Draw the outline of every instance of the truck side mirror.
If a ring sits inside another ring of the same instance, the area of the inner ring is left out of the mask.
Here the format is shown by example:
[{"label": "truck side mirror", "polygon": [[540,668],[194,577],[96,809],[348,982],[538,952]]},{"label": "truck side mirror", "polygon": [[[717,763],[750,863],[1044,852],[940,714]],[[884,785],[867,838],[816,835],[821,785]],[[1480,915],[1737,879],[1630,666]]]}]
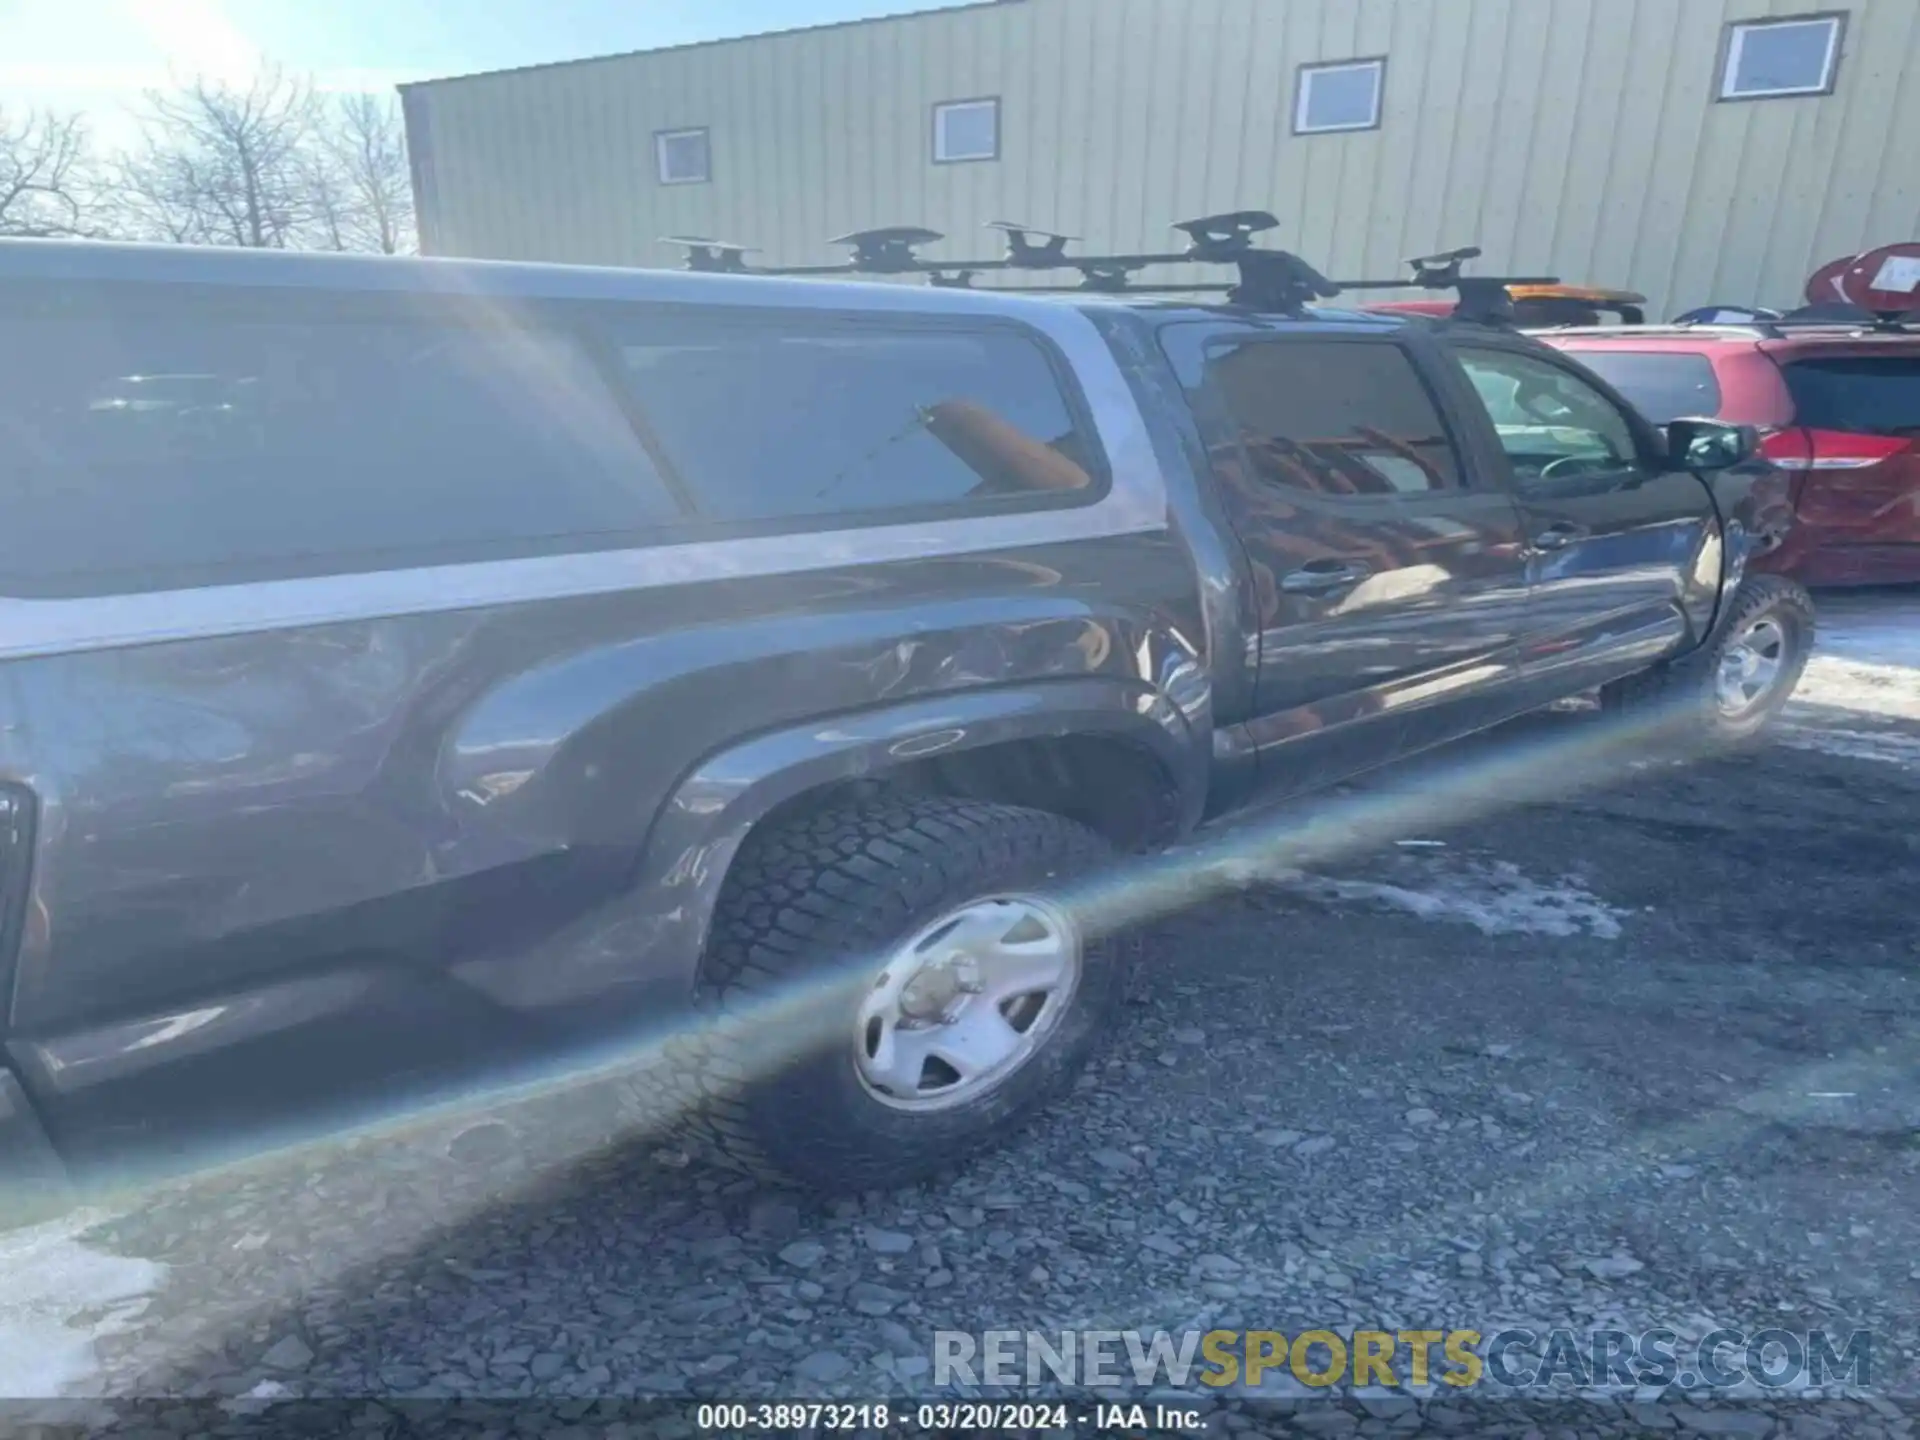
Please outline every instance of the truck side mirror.
[{"label": "truck side mirror", "polygon": [[1754,426],[1729,424],[1709,419],[1676,419],[1663,427],[1666,438],[1668,461],[1672,468],[1699,471],[1716,471],[1734,468],[1759,454],[1759,433]]}]

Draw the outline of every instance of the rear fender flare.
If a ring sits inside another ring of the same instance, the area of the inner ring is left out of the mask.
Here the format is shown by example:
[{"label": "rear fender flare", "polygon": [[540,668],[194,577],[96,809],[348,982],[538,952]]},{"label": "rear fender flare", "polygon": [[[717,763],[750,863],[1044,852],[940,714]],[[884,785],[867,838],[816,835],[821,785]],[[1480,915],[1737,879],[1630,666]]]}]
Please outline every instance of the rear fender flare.
[{"label": "rear fender flare", "polygon": [[879,779],[916,762],[1023,740],[1094,736],[1131,743],[1160,766],[1174,790],[1180,829],[1196,824],[1205,804],[1210,737],[1195,735],[1180,710],[1161,693],[1135,681],[1091,677],[996,688],[826,719],[763,734],[713,754],[688,773],[661,810],[639,864],[636,885],[660,923],[655,938],[693,989],[715,906],[733,859],[750,831],[777,808],[817,790],[850,781]]}]

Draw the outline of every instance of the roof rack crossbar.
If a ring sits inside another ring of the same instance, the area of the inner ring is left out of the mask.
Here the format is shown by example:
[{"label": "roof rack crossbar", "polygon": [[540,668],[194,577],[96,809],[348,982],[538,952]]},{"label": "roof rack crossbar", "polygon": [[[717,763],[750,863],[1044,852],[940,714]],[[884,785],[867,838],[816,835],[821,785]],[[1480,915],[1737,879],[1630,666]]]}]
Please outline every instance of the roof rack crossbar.
[{"label": "roof rack crossbar", "polygon": [[1920,312],[1882,312],[1853,318],[1837,317],[1829,318],[1784,316],[1770,319],[1738,320],[1675,320],[1667,328],[1686,330],[1723,330],[1756,333],[1770,339],[1786,338],[1796,332],[1821,331],[1869,334],[1879,333],[1910,334],[1920,333]]},{"label": "roof rack crossbar", "polygon": [[1127,284],[1116,288],[1103,286],[1097,279],[1073,284],[1003,285],[975,287],[985,293],[1012,295],[1032,295],[1102,293],[1119,293],[1129,295],[1174,295],[1217,294],[1229,296],[1239,288],[1238,282],[1205,282],[1190,284],[1167,283],[1163,284]]},{"label": "roof rack crossbar", "polygon": [[[1508,284],[1557,284],[1555,277],[1471,277],[1460,274],[1463,263],[1481,256],[1477,246],[1412,259],[1412,278],[1333,282],[1292,251],[1258,248],[1253,237],[1279,227],[1280,221],[1269,212],[1248,210],[1199,217],[1173,226],[1189,240],[1185,249],[1110,255],[1074,255],[1067,250],[1074,237],[1010,221],[988,222],[1007,241],[1004,253],[992,259],[941,260],[922,257],[917,251],[944,238],[939,232],[916,226],[895,226],[852,232],[829,243],[850,247],[851,258],[839,264],[755,268],[746,262],[750,247],[703,237],[670,236],[663,241],[686,250],[686,269],[714,273],[796,277],[879,275],[921,275],[938,288],[970,288],[981,273],[1078,271],[1078,285],[991,288],[1006,290],[1148,294],[1225,293],[1231,303],[1253,309],[1293,314],[1314,302],[1357,289],[1455,289],[1460,295],[1456,315],[1497,324],[1512,317]],[[1136,284],[1137,271],[1172,265],[1233,266],[1239,273],[1236,283]]]}]

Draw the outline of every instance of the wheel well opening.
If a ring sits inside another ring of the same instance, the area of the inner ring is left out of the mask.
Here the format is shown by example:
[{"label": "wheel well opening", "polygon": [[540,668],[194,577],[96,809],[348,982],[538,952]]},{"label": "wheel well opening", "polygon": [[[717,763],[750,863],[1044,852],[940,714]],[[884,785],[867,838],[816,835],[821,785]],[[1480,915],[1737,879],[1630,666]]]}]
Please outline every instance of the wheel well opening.
[{"label": "wheel well opening", "polygon": [[1173,837],[1180,825],[1179,795],[1165,767],[1145,749],[1127,741],[1101,736],[1063,736],[1011,741],[912,762],[879,776],[839,782],[807,792],[784,803],[759,822],[761,826],[870,795],[903,794],[973,799],[1050,811],[1089,827],[1122,851],[1140,851]]},{"label": "wheel well opening", "polygon": [[[1145,747],[1103,736],[1063,736],[1004,742],[946,756],[921,759],[875,776],[846,779],[810,789],[775,806],[755,823],[752,833],[760,835],[838,806],[895,796],[940,797],[983,801],[1052,812],[1087,826],[1123,852],[1140,852],[1177,836],[1181,824],[1180,797],[1169,771]],[[721,888],[722,899],[743,883],[737,863],[729,863]],[[708,957],[702,957],[700,984],[712,984]]]}]

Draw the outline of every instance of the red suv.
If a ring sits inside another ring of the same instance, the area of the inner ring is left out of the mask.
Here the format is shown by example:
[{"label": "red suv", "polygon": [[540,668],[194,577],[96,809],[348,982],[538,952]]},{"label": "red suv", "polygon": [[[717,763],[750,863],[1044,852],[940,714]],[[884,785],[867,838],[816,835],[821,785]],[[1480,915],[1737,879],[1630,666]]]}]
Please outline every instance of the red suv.
[{"label": "red suv", "polygon": [[1759,565],[1816,586],[1920,582],[1920,329],[1876,331],[1868,326],[1776,324],[1642,327],[1542,332],[1536,337],[1577,356],[1658,424],[1682,417],[1708,417],[1762,428],[1764,455],[1791,475],[1796,521],[1785,542]]}]

